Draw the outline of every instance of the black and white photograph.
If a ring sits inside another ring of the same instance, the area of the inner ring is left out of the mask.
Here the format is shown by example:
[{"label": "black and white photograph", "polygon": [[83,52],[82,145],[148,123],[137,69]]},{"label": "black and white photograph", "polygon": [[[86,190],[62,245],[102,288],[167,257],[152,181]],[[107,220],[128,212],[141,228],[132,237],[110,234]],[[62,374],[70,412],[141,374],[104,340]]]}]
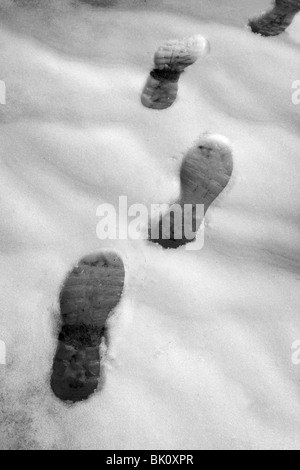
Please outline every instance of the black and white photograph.
[{"label": "black and white photograph", "polygon": [[199,466],[199,451],[300,450],[300,0],[0,0],[0,451],[99,451],[99,465],[138,468],[166,465]]}]

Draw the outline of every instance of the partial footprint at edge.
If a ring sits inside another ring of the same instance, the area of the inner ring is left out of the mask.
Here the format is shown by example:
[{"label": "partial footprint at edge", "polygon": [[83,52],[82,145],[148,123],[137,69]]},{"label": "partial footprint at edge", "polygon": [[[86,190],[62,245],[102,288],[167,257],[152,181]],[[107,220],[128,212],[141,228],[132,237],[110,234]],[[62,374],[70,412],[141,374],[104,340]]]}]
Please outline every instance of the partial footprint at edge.
[{"label": "partial footprint at edge", "polygon": [[292,23],[295,16],[299,13],[300,9],[300,0],[275,0],[273,3],[273,8],[260,16],[253,19],[249,20],[248,24],[250,27],[253,33],[261,35],[266,37],[271,36],[275,36],[279,35],[285,31]]},{"label": "partial footprint at edge", "polygon": [[[150,241],[160,244],[163,248],[171,248],[175,249],[179,247],[195,240],[198,231],[203,221],[203,217],[211,205],[225,188],[228,184],[231,178],[233,170],[233,161],[231,145],[229,141],[226,137],[218,135],[205,134],[192,149],[188,151],[183,161],[180,172],[181,186],[181,194],[178,202],[171,206],[167,213],[161,218],[156,226],[149,227],[149,237]],[[203,210],[199,212],[196,205],[202,205]],[[184,212],[187,207],[191,210]]]},{"label": "partial footprint at edge", "polygon": [[171,40],[157,50],[154,57],[154,68],[149,75],[141,97],[141,102],[145,107],[159,110],[166,109],[174,103],[177,97],[179,78],[186,68],[195,63],[199,57],[204,56],[209,52],[210,46],[208,40],[200,35],[197,35],[190,38],[182,40]]},{"label": "partial footprint at edge", "polygon": [[114,253],[98,253],[86,257],[76,266],[68,276],[61,291],[60,300],[60,309],[62,322],[58,345],[54,360],[51,381],[51,387],[55,395],[63,401],[78,402],[86,399],[97,390],[100,376],[100,343],[105,334],[106,322],[109,315],[118,304],[123,292],[125,276],[125,270],[122,260]]}]

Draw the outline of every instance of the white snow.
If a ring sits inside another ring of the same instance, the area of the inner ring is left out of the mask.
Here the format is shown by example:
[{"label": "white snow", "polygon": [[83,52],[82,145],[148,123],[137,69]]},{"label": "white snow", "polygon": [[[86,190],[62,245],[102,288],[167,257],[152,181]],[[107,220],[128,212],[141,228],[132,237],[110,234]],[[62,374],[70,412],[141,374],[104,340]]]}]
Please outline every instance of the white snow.
[{"label": "white snow", "polygon": [[[0,339],[6,343],[7,366],[0,366],[1,396],[0,448],[115,449],[299,449],[300,417],[300,367],[292,364],[292,344],[300,338],[300,246],[300,158],[299,122],[300,106],[292,104],[293,82],[299,80],[300,14],[285,36],[267,39],[252,35],[244,26],[248,18],[268,5],[269,1],[174,0],[132,3],[130,8],[94,9],[82,5],[78,8],[57,0],[38,8],[17,7],[9,0],[1,1],[0,78],[7,86],[7,105],[0,105],[0,258],[0,281],[2,288]],[[70,407],[55,399],[48,384],[56,342],[59,289],[68,271],[82,256],[103,248],[113,248],[122,254],[127,272],[125,296],[111,320],[111,343],[105,365],[105,386],[87,402]],[[200,251],[167,251],[141,240],[100,242],[96,237],[97,207],[103,202],[117,204],[120,195],[127,195],[130,203],[154,204],[172,201],[179,190],[178,171],[184,154],[204,131],[225,135],[232,142],[235,168],[232,183],[207,214],[205,247]],[[139,99],[156,49],[168,39],[185,37],[200,33],[211,41],[211,54],[190,68],[181,79],[178,102],[169,110],[157,112],[142,107]]]}]

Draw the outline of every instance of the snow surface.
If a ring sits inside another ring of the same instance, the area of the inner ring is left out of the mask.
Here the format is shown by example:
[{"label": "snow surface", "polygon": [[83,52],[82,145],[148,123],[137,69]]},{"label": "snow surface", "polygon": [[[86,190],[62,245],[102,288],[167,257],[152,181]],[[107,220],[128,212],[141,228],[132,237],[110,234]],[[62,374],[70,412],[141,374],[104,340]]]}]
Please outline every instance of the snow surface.
[{"label": "snow surface", "polygon": [[[300,337],[299,249],[300,173],[299,108],[292,103],[292,82],[299,80],[300,14],[284,36],[268,39],[253,35],[244,27],[248,18],[268,5],[269,1],[165,0],[120,2],[114,9],[94,9],[85,5],[52,0],[28,8],[1,0],[0,69],[7,86],[7,106],[0,106],[0,200],[1,222],[0,235],[2,295],[0,337],[7,345],[7,367],[0,367],[1,391],[1,448],[96,449],[300,449],[300,369],[291,362],[291,344]],[[127,271],[125,296],[111,320],[111,343],[105,363],[105,383],[101,391],[88,401],[69,407],[54,397],[48,384],[56,342],[59,290],[68,270],[84,255],[103,248],[113,248],[122,254]],[[183,154],[204,131],[222,134],[232,140],[235,169],[231,185],[207,213],[205,248],[200,251],[166,251],[144,241],[122,241],[100,242],[96,237],[96,207],[103,202],[117,203],[119,195],[128,195],[129,201],[147,204],[172,201],[178,192],[178,173]],[[171,108],[159,113],[141,106],[140,97],[156,48],[166,40],[195,34],[207,35],[212,46],[211,55],[190,68],[181,80],[178,102]]]}]

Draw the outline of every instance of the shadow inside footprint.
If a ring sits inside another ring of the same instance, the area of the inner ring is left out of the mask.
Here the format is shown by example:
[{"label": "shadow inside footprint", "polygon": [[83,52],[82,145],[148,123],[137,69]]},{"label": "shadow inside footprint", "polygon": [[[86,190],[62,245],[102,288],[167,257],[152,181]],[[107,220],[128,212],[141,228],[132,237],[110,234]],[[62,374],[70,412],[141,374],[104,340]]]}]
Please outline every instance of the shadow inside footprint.
[{"label": "shadow inside footprint", "polygon": [[120,301],[123,291],[125,275],[125,269],[122,261],[115,253],[94,254],[81,260],[68,276],[63,286],[60,296],[60,310],[62,323],[57,350],[54,360],[51,381],[51,387],[55,395],[60,399],[64,401],[78,402],[86,399],[95,392],[98,386],[100,375],[100,345],[102,338],[105,334],[105,327],[108,316]]},{"label": "shadow inside footprint", "polygon": [[183,161],[180,172],[181,188],[181,193],[179,201],[171,206],[165,215],[161,217],[156,227],[152,222],[149,231],[149,240],[160,245],[164,248],[170,249],[171,248],[175,249],[195,240],[198,231],[203,221],[205,214],[211,205],[218,197],[228,184],[231,178],[233,170],[233,160],[231,147],[228,139],[222,136],[206,134],[199,141],[186,155]]}]

